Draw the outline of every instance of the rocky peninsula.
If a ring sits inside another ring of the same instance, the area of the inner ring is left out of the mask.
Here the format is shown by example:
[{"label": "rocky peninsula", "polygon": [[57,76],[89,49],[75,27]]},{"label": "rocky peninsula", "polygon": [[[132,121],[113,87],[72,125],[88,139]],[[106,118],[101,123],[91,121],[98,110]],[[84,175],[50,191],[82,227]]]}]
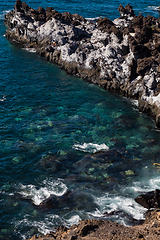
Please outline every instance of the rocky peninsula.
[{"label": "rocky peninsula", "polygon": [[100,18],[96,21],[90,21],[77,14],[71,14],[68,12],[62,13],[58,12],[51,7],[47,7],[46,10],[40,7],[36,10],[31,8],[24,2],[17,0],[15,4],[14,9],[5,15],[5,23],[8,27],[6,33],[6,37],[27,48],[34,48],[38,54],[44,57],[49,61],[58,64],[70,74],[80,77],[105,89],[113,90],[131,98],[137,99],[141,111],[146,112],[152,115],[156,121],[157,127],[160,127],[160,38],[160,19],[150,16],[145,17],[141,15],[136,16],[130,4],[124,7],[121,4],[118,9],[120,13],[120,17],[112,21],[107,18]]},{"label": "rocky peninsula", "polygon": [[[105,89],[115,91],[127,97],[138,100],[139,107],[141,111],[149,113],[154,117],[157,127],[160,128],[160,27],[160,20],[151,16],[144,17],[143,15],[136,16],[131,6],[119,6],[120,17],[112,21],[107,18],[100,18],[95,21],[90,21],[77,14],[63,13],[59,13],[51,7],[44,9],[40,7],[36,10],[31,8],[24,2],[17,0],[15,4],[14,9],[5,15],[5,23],[7,26],[6,37],[16,43],[21,45],[26,48],[33,49],[41,56],[54,63],[58,64],[70,74],[74,75],[99,86]],[[64,239],[68,240],[81,239],[87,240],[112,239],[160,239],[160,191],[155,189],[155,192],[149,193],[147,197],[141,196],[137,197],[136,201],[149,210],[146,215],[146,219],[141,224],[131,227],[123,226],[109,221],[97,220],[90,220],[80,221],[79,225],[74,225],[69,229],[62,226],[55,231],[45,236],[34,236],[29,239],[33,240],[36,239],[43,240]],[[47,201],[45,200],[40,206],[44,205]],[[152,212],[149,208],[156,209]]]}]

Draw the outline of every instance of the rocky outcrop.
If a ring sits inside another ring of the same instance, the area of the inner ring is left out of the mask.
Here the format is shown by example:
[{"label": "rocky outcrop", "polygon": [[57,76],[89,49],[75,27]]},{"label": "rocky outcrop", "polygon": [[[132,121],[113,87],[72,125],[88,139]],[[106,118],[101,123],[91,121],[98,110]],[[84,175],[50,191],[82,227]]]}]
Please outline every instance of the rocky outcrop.
[{"label": "rocky outcrop", "polygon": [[[47,60],[58,64],[70,74],[75,75],[100,86],[105,89],[114,90],[128,97],[134,98],[139,100],[139,106],[142,111],[152,114],[156,121],[157,127],[160,127],[160,59],[160,20],[150,16],[145,17],[141,15],[136,16],[130,4],[125,7],[119,6],[120,17],[112,21],[107,18],[99,18],[97,22],[89,21],[77,14],[63,13],[59,13],[51,7],[44,9],[40,7],[36,10],[31,8],[24,2],[17,0],[13,10],[5,15],[5,23],[8,27],[6,33],[6,37],[28,48],[35,48],[38,54],[46,58]],[[56,39],[56,44],[52,46],[52,39]]]},{"label": "rocky outcrop", "polygon": [[160,208],[160,190],[156,189],[156,190],[149,192],[146,193],[138,196],[138,197],[135,198],[135,201],[144,207],[148,209],[155,208]]},{"label": "rocky outcrop", "polygon": [[[133,225],[135,226],[128,227],[118,224],[114,222],[103,220],[91,219],[80,221],[78,225],[74,225],[69,228],[65,227],[66,226],[61,226],[54,231],[46,235],[36,236],[31,237],[30,240],[38,239],[41,240],[51,240],[56,239],[69,240],[73,239],[86,240],[103,240],[116,239],[120,240],[127,239],[149,239],[151,240],[160,239],[160,208],[159,210],[160,202],[160,190],[156,189],[156,190],[138,196],[135,200],[140,204],[146,208],[150,209],[151,208],[157,208],[154,210],[148,210],[145,215],[145,220],[137,221],[133,220]],[[117,214],[121,216],[127,213],[114,211],[109,213],[103,213],[106,215],[112,215]],[[48,197],[47,202],[49,198]]]},{"label": "rocky outcrop", "polygon": [[67,227],[62,226],[58,228],[55,232],[51,232],[51,233],[44,236],[36,236],[36,235],[30,238],[29,240],[36,240],[34,239],[43,240],[55,240],[53,239],[62,240],[105,240],[118,239],[116,240],[132,239],[136,240],[143,239],[147,239],[151,240],[160,239],[160,210],[156,210],[147,212],[146,217],[146,219],[143,224],[137,226],[129,227],[121,225],[115,222],[100,220],[88,220],[80,221],[78,225],[72,225],[69,230]]},{"label": "rocky outcrop", "polygon": [[[110,221],[99,219],[91,219],[80,221],[78,225],[73,225],[69,228],[62,226],[58,227],[48,234],[39,236],[35,235],[29,239],[32,240],[36,239],[43,240],[51,240],[55,239],[68,240],[74,239],[85,240],[100,240],[116,239],[120,240],[127,239],[149,239],[151,240],[160,239],[160,207],[159,209],[160,203],[160,190],[156,189],[156,190],[140,195],[134,200],[140,204],[144,207],[149,209],[152,208],[152,210],[148,210],[145,214],[145,220],[136,220],[130,215],[122,211],[113,211],[108,213],[106,212],[104,213],[104,217],[106,220],[106,216],[118,216],[120,217],[125,216],[132,221],[129,222],[133,226],[127,227]],[[37,210],[49,210],[50,208],[54,208],[54,204],[59,204],[60,202],[67,201],[67,197],[69,200],[68,205],[70,201],[72,205],[73,204],[72,200],[73,196],[71,191],[67,191],[63,196],[57,197],[52,195],[48,198],[44,200],[37,206]],[[85,200],[83,196],[82,204],[84,204]],[[77,198],[81,201],[79,197]]]}]

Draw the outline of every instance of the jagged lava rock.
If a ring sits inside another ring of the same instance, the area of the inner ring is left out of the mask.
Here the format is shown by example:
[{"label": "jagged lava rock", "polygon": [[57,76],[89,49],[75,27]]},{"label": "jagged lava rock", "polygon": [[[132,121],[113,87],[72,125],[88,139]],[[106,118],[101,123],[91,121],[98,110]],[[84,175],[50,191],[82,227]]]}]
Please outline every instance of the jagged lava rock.
[{"label": "jagged lava rock", "polygon": [[140,195],[135,198],[135,201],[144,207],[148,209],[155,208],[160,208],[160,190],[156,189],[156,190],[148,192],[144,194]]},{"label": "jagged lava rock", "polygon": [[[97,22],[89,21],[78,14],[64,13],[59,13],[51,7],[47,7],[46,10],[40,7],[36,10],[31,8],[24,2],[17,0],[14,9],[5,15],[5,23],[8,27],[6,33],[6,37],[27,47],[35,47],[37,53],[46,58],[47,60],[58,64],[69,73],[80,77],[106,89],[114,90],[128,97],[138,99],[140,109],[145,112],[149,112],[156,120],[157,127],[160,127],[160,96],[159,92],[160,76],[160,20],[150,16],[145,17],[141,14],[137,17],[129,4],[124,7],[121,4],[118,9],[121,15],[120,17],[112,21],[107,18],[99,18]],[[52,47],[52,39],[56,39],[57,45]]]}]

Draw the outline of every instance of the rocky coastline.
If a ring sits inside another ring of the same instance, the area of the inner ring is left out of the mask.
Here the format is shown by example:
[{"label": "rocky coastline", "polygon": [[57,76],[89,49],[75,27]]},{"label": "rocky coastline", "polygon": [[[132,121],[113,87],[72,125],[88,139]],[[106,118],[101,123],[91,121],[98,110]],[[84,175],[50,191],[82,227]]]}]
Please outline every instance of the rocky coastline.
[{"label": "rocky coastline", "polygon": [[140,240],[138,239],[145,240],[151,240],[160,239],[160,210],[154,210],[156,211],[151,211],[147,213],[145,222],[141,225],[139,225],[131,227],[127,227],[119,224],[115,222],[100,220],[88,220],[80,221],[78,225],[74,225],[69,229],[63,226],[59,227],[56,232],[52,232],[44,236],[45,235],[41,236],[34,235],[33,237],[29,238],[29,240],[55,240],[53,239],[62,240],[111,240],[115,239],[122,240]]},{"label": "rocky coastline", "polygon": [[[107,18],[100,18],[96,21],[90,21],[77,14],[71,14],[67,12],[63,13],[58,12],[51,7],[47,7],[46,10],[40,7],[36,10],[31,8],[24,2],[17,0],[15,4],[14,9],[5,15],[5,23],[7,26],[6,37],[27,48],[34,48],[38,54],[44,57],[49,61],[58,64],[68,73],[84,79],[103,88],[118,92],[127,97],[137,99],[140,111],[149,113],[155,119],[157,128],[160,128],[160,34],[160,19],[150,16],[145,17],[141,15],[136,16],[132,8],[129,4],[124,7],[121,4],[118,9],[120,13],[120,17],[112,21]],[[52,44],[53,38],[55,42]]]},{"label": "rocky coastline", "polygon": [[[73,224],[70,228],[64,227],[66,226],[61,226],[57,228],[52,232],[46,235],[35,235],[28,239],[31,240],[36,240],[34,239],[43,240],[55,240],[53,239],[62,240],[110,240],[115,239],[122,240],[126,239],[127,240],[132,239],[136,240],[140,239],[147,240],[151,240],[160,239],[160,190],[156,189],[156,190],[137,196],[135,199],[136,202],[148,209],[145,215],[145,220],[138,221],[133,218],[133,226],[128,227],[117,223],[100,219],[99,220],[95,219],[87,219],[83,221],[79,221],[78,225]],[[50,197],[42,202],[38,207],[47,207],[54,203],[54,196],[50,196]],[[108,215],[112,215],[116,214],[114,211],[110,213],[103,213]],[[124,214],[126,213],[121,213]]]},{"label": "rocky coastline", "polygon": [[[62,68],[68,73],[84,79],[105,89],[115,91],[127,97],[138,100],[139,109],[144,112],[148,113],[155,119],[157,128],[160,128],[160,28],[160,20],[151,16],[144,17],[143,15],[136,16],[130,4],[124,7],[121,4],[118,9],[120,13],[120,17],[112,21],[107,18],[90,21],[77,14],[63,13],[59,13],[51,7],[47,7],[46,10],[40,7],[36,10],[31,8],[24,2],[17,0],[15,4],[14,9],[5,15],[5,23],[7,27],[6,34],[7,38],[26,48],[33,49],[48,61],[58,64]],[[153,193],[147,195],[147,200],[141,196],[135,200],[146,208],[155,210],[149,210],[145,217],[146,219],[141,224],[131,227],[123,226],[109,221],[99,220],[90,220],[80,221],[79,225],[74,225],[69,229],[62,226],[55,231],[45,236],[39,236],[35,235],[29,239],[32,240],[37,239],[41,240],[64,239],[68,240],[81,239],[87,240],[112,239],[160,239],[160,193],[158,189]]]}]

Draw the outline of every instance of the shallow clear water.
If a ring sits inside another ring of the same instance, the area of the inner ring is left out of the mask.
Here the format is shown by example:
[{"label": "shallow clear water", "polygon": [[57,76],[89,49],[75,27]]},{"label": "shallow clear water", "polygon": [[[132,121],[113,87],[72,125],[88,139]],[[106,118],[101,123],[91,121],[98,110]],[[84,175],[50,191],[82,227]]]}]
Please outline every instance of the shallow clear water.
[{"label": "shallow clear water", "polygon": [[[11,43],[5,38],[4,13],[14,7],[14,1],[0,1],[0,68],[0,154],[0,239],[22,239],[37,233],[46,233],[61,224],[70,225],[86,218],[101,218],[108,219],[102,213],[117,210],[119,214],[109,218],[125,224],[130,224],[129,219],[122,212],[128,213],[137,219],[143,218],[144,209],[134,202],[134,197],[143,192],[160,187],[159,167],[160,162],[159,153],[160,133],[155,127],[154,121],[138,111],[135,101],[131,101],[74,77],[68,75],[57,66],[47,62],[34,53],[28,52]],[[106,16],[112,19],[119,16],[118,9],[120,1],[105,2],[101,1],[84,2],[78,1],[42,1],[29,1],[28,4],[35,8],[41,5],[45,7],[52,6],[57,10],[62,12],[67,11],[76,12],[86,17]],[[152,1],[152,6],[149,6],[147,1],[138,2],[130,1],[137,13],[150,14],[159,17],[158,12],[154,10],[158,5],[158,1]],[[41,210],[35,206],[51,194],[57,195],[56,204],[52,210]],[[101,150],[109,150],[105,155],[90,155]],[[67,191],[71,191],[67,199],[62,197]],[[125,6],[125,1],[120,2]]]}]

